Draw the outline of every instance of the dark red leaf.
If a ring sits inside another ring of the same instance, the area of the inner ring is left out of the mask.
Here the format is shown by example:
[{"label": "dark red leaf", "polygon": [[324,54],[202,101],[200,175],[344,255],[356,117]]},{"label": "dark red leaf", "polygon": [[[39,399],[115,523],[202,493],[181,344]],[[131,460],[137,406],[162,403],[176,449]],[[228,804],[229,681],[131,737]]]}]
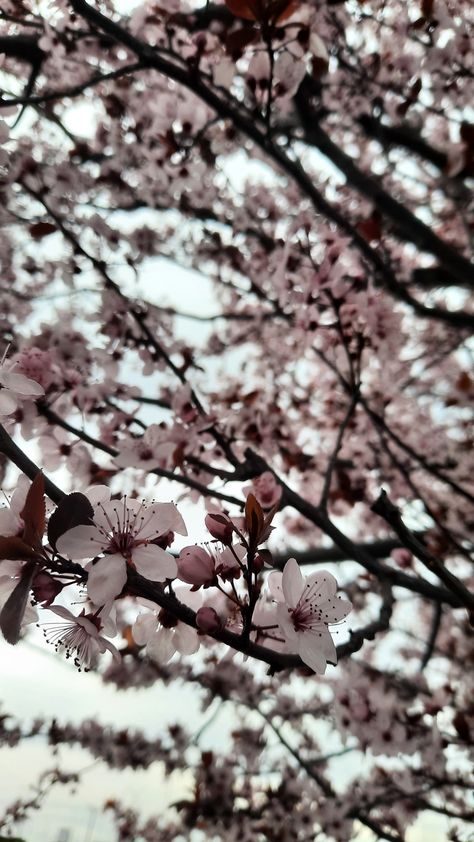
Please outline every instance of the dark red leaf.
[{"label": "dark red leaf", "polygon": [[9,536],[5,537],[0,537],[0,561],[5,559],[14,560],[25,560],[37,558],[37,552],[30,546],[19,536]]},{"label": "dark red leaf", "polygon": [[20,515],[25,524],[24,528],[23,537],[24,542],[30,546],[37,549],[41,548],[45,525],[44,476],[40,471],[34,479],[29,489],[23,509]]},{"label": "dark red leaf", "polygon": [[241,28],[230,32],[227,36],[225,46],[228,53],[235,59],[239,58],[242,54],[246,46],[255,41],[258,37],[256,29],[249,27],[243,27]]},{"label": "dark red leaf", "polygon": [[30,235],[35,239],[38,240],[53,233],[57,230],[57,226],[55,224],[47,222],[39,222],[30,226],[29,231]]},{"label": "dark red leaf", "polygon": [[20,580],[6,601],[0,613],[0,629],[6,641],[13,645],[17,643],[20,637],[21,624],[26,609],[31,585],[36,569],[36,564],[29,562],[24,566]]}]

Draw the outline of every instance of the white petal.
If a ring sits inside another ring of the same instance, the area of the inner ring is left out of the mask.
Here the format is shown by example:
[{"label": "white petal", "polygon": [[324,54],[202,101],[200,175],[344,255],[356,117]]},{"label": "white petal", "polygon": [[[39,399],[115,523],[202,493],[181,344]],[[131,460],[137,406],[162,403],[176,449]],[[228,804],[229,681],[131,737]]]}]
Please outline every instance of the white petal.
[{"label": "white petal", "polygon": [[92,558],[107,548],[107,543],[96,526],[81,525],[72,528],[59,538],[56,545],[59,553],[74,560],[79,559]]},{"label": "white petal", "polygon": [[105,637],[100,636],[99,640],[101,645],[100,646],[100,651],[103,652],[107,649],[110,651],[115,661],[121,661],[121,657],[120,653],[116,647],[109,641]]},{"label": "white petal", "polygon": [[185,536],[188,534],[184,521],[176,506],[172,503],[162,503],[160,504],[153,504],[146,509],[147,518],[137,535],[143,537],[155,537],[173,531]]},{"label": "white petal", "polygon": [[319,605],[323,621],[329,624],[338,622],[345,618],[350,612],[352,608],[352,604],[348,601],[340,597],[336,597],[325,602]]},{"label": "white petal", "polygon": [[335,645],[331,635],[329,631],[325,628],[320,639],[321,643],[322,651],[325,657],[327,662],[333,664],[333,665],[337,664],[337,653]]},{"label": "white petal", "polygon": [[64,619],[75,623],[77,619],[75,615],[66,608],[58,605],[59,606],[49,606],[48,610],[53,612]]},{"label": "white petal", "polygon": [[150,544],[146,546],[140,546],[133,549],[132,560],[135,565],[138,572],[149,580],[156,581],[164,581],[168,578],[172,579],[176,577],[178,570],[176,561],[173,556],[154,544]]},{"label": "white petal", "polygon": [[310,586],[311,594],[311,601],[319,603],[334,597],[337,591],[338,586],[337,581],[333,575],[327,571],[323,570],[309,575],[306,579],[306,584]]},{"label": "white petal", "polygon": [[40,384],[22,374],[3,371],[0,379],[3,386],[11,390],[22,397],[39,397],[44,395],[44,389]]},{"label": "white petal", "polygon": [[202,593],[199,591],[193,591],[187,588],[179,587],[175,589],[176,598],[185,605],[190,608],[196,611],[202,606]]},{"label": "white petal", "polygon": [[104,485],[94,485],[89,487],[85,493],[85,495],[89,501],[94,507],[98,502],[102,503],[110,501],[110,496],[111,492],[109,487]]},{"label": "white petal", "polygon": [[120,555],[110,555],[98,561],[90,570],[87,585],[88,594],[92,602],[97,605],[102,605],[119,594],[122,590],[127,580],[127,569],[125,560]]},{"label": "white petal", "polygon": [[139,614],[134,623],[132,629],[132,634],[137,645],[146,645],[157,629],[157,619],[155,614],[146,612]]},{"label": "white petal", "polygon": [[303,592],[305,581],[298,564],[294,558],[288,560],[283,571],[282,582],[282,587],[285,601],[290,608],[295,608]]},{"label": "white petal", "polygon": [[279,571],[272,571],[268,577],[267,582],[268,589],[271,597],[278,601],[284,601],[283,591],[282,586],[282,573]]},{"label": "white petal", "polygon": [[2,388],[0,391],[0,415],[7,415],[15,411],[17,407],[18,403],[16,396],[8,390]]},{"label": "white petal", "polygon": [[103,530],[106,534],[116,531],[123,532],[127,531],[127,507],[122,500],[105,500],[94,504],[94,522],[99,529]]},{"label": "white petal", "polygon": [[324,674],[326,670],[326,659],[323,651],[318,642],[319,638],[310,632],[298,633],[298,653],[302,661],[309,666],[318,674]]},{"label": "white petal", "polygon": [[298,634],[296,631],[286,604],[287,603],[277,603],[277,620],[281,631],[286,641],[295,648],[293,651],[297,652],[297,644]]},{"label": "white petal", "polygon": [[198,636],[196,631],[192,628],[183,623],[179,622],[177,627],[175,628],[174,639],[174,643],[177,651],[184,655],[189,655],[198,651],[200,645]]},{"label": "white petal", "polygon": [[160,628],[151,639],[148,644],[146,651],[148,656],[159,663],[166,663],[172,657],[176,650],[174,643],[174,632],[170,629]]}]

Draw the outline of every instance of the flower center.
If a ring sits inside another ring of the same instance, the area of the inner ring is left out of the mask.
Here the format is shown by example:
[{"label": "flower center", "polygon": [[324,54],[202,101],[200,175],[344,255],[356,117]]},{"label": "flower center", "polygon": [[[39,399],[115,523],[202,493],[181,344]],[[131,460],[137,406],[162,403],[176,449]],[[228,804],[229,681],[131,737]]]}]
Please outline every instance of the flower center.
[{"label": "flower center", "polygon": [[110,553],[120,553],[126,557],[131,555],[133,549],[137,544],[132,533],[128,531],[114,531],[112,536],[111,536],[108,549]]}]

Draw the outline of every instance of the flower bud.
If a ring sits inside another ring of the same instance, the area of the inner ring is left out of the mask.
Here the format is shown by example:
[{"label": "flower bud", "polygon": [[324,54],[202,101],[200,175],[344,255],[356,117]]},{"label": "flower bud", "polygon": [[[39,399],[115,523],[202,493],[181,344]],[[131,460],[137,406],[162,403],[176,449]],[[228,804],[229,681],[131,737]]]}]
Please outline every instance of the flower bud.
[{"label": "flower bud", "polygon": [[229,545],[232,543],[232,537],[234,529],[233,524],[227,516],[216,513],[206,514],[205,521],[206,527],[212,536],[220,541],[224,544]]},{"label": "flower bud", "polygon": [[393,559],[399,566],[403,568],[407,568],[411,566],[413,558],[412,553],[408,549],[404,548],[396,548],[392,550],[391,555]]},{"label": "flower bud", "polygon": [[221,628],[221,622],[217,613],[214,608],[205,606],[198,609],[196,616],[196,625],[199,630],[206,633],[213,633],[217,631]]},{"label": "flower bud", "polygon": [[215,563],[213,557],[202,548],[195,546],[190,546],[182,549],[177,560],[178,570],[178,578],[182,581],[192,585],[196,589],[203,586],[207,587],[213,583],[215,579]]}]

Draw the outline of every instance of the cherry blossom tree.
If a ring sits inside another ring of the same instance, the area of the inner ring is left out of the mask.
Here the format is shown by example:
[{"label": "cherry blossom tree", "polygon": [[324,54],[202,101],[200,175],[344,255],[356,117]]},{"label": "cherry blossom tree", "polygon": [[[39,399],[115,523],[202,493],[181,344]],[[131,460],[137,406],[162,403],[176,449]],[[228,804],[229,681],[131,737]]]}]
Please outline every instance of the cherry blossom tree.
[{"label": "cherry blossom tree", "polygon": [[[1,343],[0,392],[0,465],[8,503],[0,511],[0,630],[8,643],[17,646],[38,622],[47,642],[85,673],[91,668],[119,690],[184,682],[197,689],[204,708],[214,699],[234,709],[237,724],[230,747],[198,752],[189,734],[179,725],[152,742],[139,732],[43,720],[26,727],[8,710],[0,720],[0,743],[14,748],[35,734],[55,745],[80,745],[112,768],[188,770],[195,782],[189,796],[155,819],[143,818],[119,798],[108,803],[120,842],[186,839],[298,842],[376,838],[400,842],[426,811],[439,815],[452,842],[468,840],[474,817],[472,797],[474,579],[472,565],[474,522],[472,286],[474,137],[471,3],[466,0],[243,0],[116,3],[112,0],[3,0],[0,12]],[[22,795],[0,818],[0,833],[14,836],[51,787],[78,779],[58,766],[44,774],[34,797]],[[214,306],[203,316],[175,290],[177,268],[191,272],[197,300],[211,284]],[[193,535],[189,512],[207,537]],[[340,775],[349,754],[354,776]]]}]

